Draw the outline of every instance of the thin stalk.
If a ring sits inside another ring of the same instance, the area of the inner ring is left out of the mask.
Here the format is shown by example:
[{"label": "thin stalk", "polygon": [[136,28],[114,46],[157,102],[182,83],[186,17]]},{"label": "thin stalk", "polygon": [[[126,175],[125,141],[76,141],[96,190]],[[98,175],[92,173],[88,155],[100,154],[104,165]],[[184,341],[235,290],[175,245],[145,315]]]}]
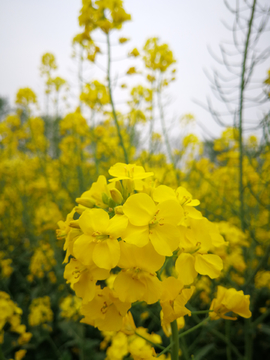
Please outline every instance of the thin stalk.
[{"label": "thin stalk", "polygon": [[[179,334],[178,333],[178,329],[177,330],[177,335],[178,334],[177,338],[178,339],[179,339],[199,328],[205,324],[209,319],[209,316],[202,321],[201,322],[190,329],[186,331]],[[170,342],[172,343],[166,347],[162,352],[157,355],[157,357],[159,357],[163,354],[167,352],[167,351],[171,349],[171,348],[174,343]],[[177,341],[178,344],[178,340]]]},{"label": "thin stalk", "polygon": [[[239,192],[240,208],[240,212],[241,226],[243,231],[245,231],[245,223],[244,219],[245,215],[244,210],[244,195],[243,172],[243,108],[244,98],[246,67],[246,63],[247,59],[251,33],[253,23],[256,4],[257,0],[253,0],[253,2],[250,19],[249,19],[247,36],[246,38],[245,47],[242,65],[241,82],[240,92],[239,123]],[[245,319],[245,356],[246,360],[252,360],[252,350],[253,344],[251,332],[251,323],[250,319]]]},{"label": "thin stalk", "polygon": [[178,360],[179,358],[179,347],[178,330],[177,322],[175,319],[171,324],[171,329],[172,333],[171,338],[171,360]]},{"label": "thin stalk", "polygon": [[257,327],[266,317],[270,315],[270,309],[269,309],[261,315],[251,324],[253,327]]},{"label": "thin stalk", "polygon": [[168,262],[168,259],[170,258],[167,257],[163,265],[157,273],[157,276],[160,281],[161,279],[161,275],[165,268]]},{"label": "thin stalk", "polygon": [[139,337],[143,339],[151,344],[155,347],[157,347],[163,350],[165,349],[162,345],[155,343],[145,337],[141,335],[137,332],[135,330],[135,334]]},{"label": "thin stalk", "polygon": [[[225,330],[227,339],[230,341],[230,333],[231,323],[230,321],[226,321],[225,326]],[[231,345],[230,347],[227,343],[226,346],[226,348],[227,360],[232,360]]]},{"label": "thin stalk", "polygon": [[46,116],[48,119],[49,115],[49,93],[47,93],[46,96]]},{"label": "thin stalk", "polygon": [[162,127],[162,131],[164,136],[167,152],[169,159],[169,160],[173,166],[173,167],[175,174],[177,183],[179,186],[180,181],[179,174],[176,170],[175,162],[173,158],[172,151],[170,144],[168,135],[165,123],[165,119],[163,109],[161,97],[161,88],[162,80],[160,77],[159,85],[158,83],[157,90],[158,105],[159,109],[161,122]]},{"label": "thin stalk", "polygon": [[56,91],[55,106],[56,119],[58,118],[58,114],[59,102],[59,91],[61,90],[57,91]]},{"label": "thin stalk", "polygon": [[[80,48],[79,61],[78,72],[78,76],[80,92],[81,94],[83,90],[83,47]],[[81,100],[80,102],[80,107],[81,105]]]},{"label": "thin stalk", "polygon": [[247,288],[248,285],[253,282],[255,277],[257,273],[262,267],[266,265],[270,255],[270,246],[267,248],[264,255],[261,259],[259,263],[252,273],[250,275],[244,285],[244,289]]},{"label": "thin stalk", "polygon": [[0,346],[0,360],[5,360],[6,359],[2,351],[1,344]]},{"label": "thin stalk", "polygon": [[209,331],[214,335],[220,339],[225,343],[228,345],[238,358],[243,360],[244,358],[240,353],[237,348],[233,345],[227,337],[218,331],[214,329],[210,329],[209,327]]},{"label": "thin stalk", "polygon": [[182,351],[182,354],[185,360],[189,360],[190,359],[189,352],[187,347],[186,340],[185,338],[178,339],[180,340],[180,347]]},{"label": "thin stalk", "polygon": [[200,311],[191,311],[191,315],[206,314],[214,311],[212,310],[202,310]]},{"label": "thin stalk", "polygon": [[154,127],[154,113],[153,115],[154,109],[154,86],[152,81],[151,83],[151,89],[152,93],[151,104],[151,113],[150,122],[149,139],[149,153],[152,154],[153,150],[153,139],[152,139]]},{"label": "thin stalk", "polygon": [[167,150],[168,157],[172,164],[174,163],[172,155],[172,152],[169,140],[165,123],[165,121],[163,109],[161,97],[161,79],[157,87],[158,106],[159,106],[160,117],[161,121],[162,129],[164,137]]},{"label": "thin stalk", "polygon": [[192,329],[186,330],[186,331],[179,334],[178,337],[179,338],[183,337],[197,329],[204,325],[209,319],[209,317],[206,318],[198,324],[191,328]]},{"label": "thin stalk", "polygon": [[245,84],[246,64],[249,46],[251,31],[253,22],[256,3],[257,0],[253,0],[253,3],[251,15],[248,26],[248,31],[245,44],[244,56],[243,57],[241,77],[240,95],[239,108],[239,124],[238,128],[239,132],[239,192],[240,208],[240,212],[241,226],[243,231],[245,231],[244,212],[244,197],[243,174],[243,110],[244,96]]},{"label": "thin stalk", "polygon": [[118,135],[119,139],[120,145],[122,148],[124,156],[125,161],[128,165],[129,161],[128,156],[123,140],[121,132],[119,123],[117,117],[114,105],[113,96],[112,98],[111,79],[111,69],[110,71],[111,63],[110,43],[109,32],[107,35],[107,41],[108,61],[107,68],[108,88],[109,92],[111,107],[112,105],[112,111],[114,120]]},{"label": "thin stalk", "polygon": [[250,319],[245,319],[245,328],[244,326],[245,332],[245,359],[248,360],[252,360],[253,346],[253,342],[251,328],[251,319],[249,318]]},{"label": "thin stalk", "polygon": [[47,338],[48,342],[50,343],[51,347],[54,351],[54,352],[57,356],[58,358],[61,357],[61,354],[52,338],[51,338],[50,334]]}]

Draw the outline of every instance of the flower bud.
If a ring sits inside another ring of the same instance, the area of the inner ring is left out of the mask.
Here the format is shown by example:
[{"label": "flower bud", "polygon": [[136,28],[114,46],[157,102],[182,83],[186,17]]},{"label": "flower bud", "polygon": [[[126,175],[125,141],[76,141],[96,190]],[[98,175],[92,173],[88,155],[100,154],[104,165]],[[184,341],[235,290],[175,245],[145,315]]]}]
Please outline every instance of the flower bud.
[{"label": "flower bud", "polygon": [[108,205],[109,201],[109,198],[107,194],[106,193],[102,193],[102,200],[104,204]]},{"label": "flower bud", "polygon": [[74,208],[76,213],[80,214],[80,215],[88,208],[84,206],[79,206],[81,205],[77,206]]},{"label": "flower bud", "polygon": [[120,191],[115,188],[114,188],[110,190],[110,193],[112,198],[115,202],[117,204],[121,204],[123,200],[122,193],[121,195]]},{"label": "flower bud", "polygon": [[115,212],[115,214],[122,215],[124,214],[123,210],[123,206],[118,206],[114,208]]},{"label": "flower bud", "polygon": [[74,220],[70,222],[69,226],[76,229],[80,229],[79,222],[78,220]]},{"label": "flower bud", "polygon": [[95,206],[95,202],[92,198],[82,197],[80,198],[76,198],[76,202],[79,204],[88,208],[93,208]]}]

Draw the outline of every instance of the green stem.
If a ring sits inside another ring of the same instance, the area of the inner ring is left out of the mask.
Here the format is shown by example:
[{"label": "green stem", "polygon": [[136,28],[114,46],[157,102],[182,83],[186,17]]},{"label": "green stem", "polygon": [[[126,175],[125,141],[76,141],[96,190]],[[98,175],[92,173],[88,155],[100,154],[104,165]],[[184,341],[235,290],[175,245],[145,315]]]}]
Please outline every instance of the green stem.
[{"label": "green stem", "polygon": [[[225,326],[226,336],[229,341],[230,341],[230,333],[231,323],[230,321],[226,321]],[[231,348],[232,347],[227,344],[226,347],[227,360],[232,360]]]},{"label": "green stem", "polygon": [[[239,192],[240,208],[240,212],[241,226],[243,231],[245,231],[244,197],[243,174],[243,115],[244,93],[245,87],[246,61],[247,61],[249,45],[252,27],[254,16],[256,4],[256,0],[253,0],[253,2],[250,19],[249,19],[247,36],[246,38],[244,54],[242,66],[241,81],[240,95],[239,114],[239,172]],[[252,360],[253,344],[251,332],[251,320],[246,318],[245,323],[245,360]]]},{"label": "green stem", "polygon": [[266,317],[270,315],[270,309],[268,309],[268,310],[258,317],[251,325],[254,327],[258,326]]},{"label": "green stem", "polygon": [[167,257],[164,263],[158,272],[157,271],[157,276],[160,281],[161,279],[161,275],[165,268],[168,262],[168,259],[170,258]]},{"label": "green stem", "polygon": [[244,212],[244,197],[243,174],[243,112],[244,96],[244,92],[246,84],[245,85],[246,64],[248,52],[250,38],[255,9],[256,4],[256,0],[253,0],[253,3],[251,15],[248,26],[248,31],[245,44],[244,57],[243,57],[241,77],[240,97],[239,106],[239,124],[238,128],[239,132],[239,192],[240,208],[240,212],[241,226],[243,231],[245,231]]},{"label": "green stem", "polygon": [[163,351],[156,355],[158,356],[156,356],[157,358],[166,353],[169,351],[172,345],[173,344],[171,344],[167,346]]},{"label": "green stem", "polygon": [[149,139],[149,154],[152,154],[153,150],[152,148],[153,146],[153,139],[152,139],[154,127],[154,117],[153,113],[154,113],[153,109],[154,107],[154,100],[153,102],[154,96],[154,86],[152,81],[151,83],[152,98],[151,101],[151,113],[150,122]]},{"label": "green stem", "polygon": [[245,328],[244,326],[245,332],[245,359],[248,360],[252,360],[253,346],[253,341],[251,331],[251,319],[249,318],[250,319],[245,319]]},{"label": "green stem", "polygon": [[139,337],[143,339],[151,344],[155,347],[159,348],[163,350],[165,349],[162,345],[155,343],[145,337],[141,335],[137,332],[135,330],[135,334]]},{"label": "green stem", "polygon": [[[190,333],[204,325],[209,319],[209,316],[202,321],[201,322],[190,329],[184,332],[180,333],[177,337],[177,339],[179,339]],[[172,343],[166,347],[162,352],[157,355],[157,357],[158,357],[165,353],[172,348]],[[178,328],[177,330],[177,335],[178,333]]]},{"label": "green stem", "polygon": [[178,339],[180,340],[180,346],[182,353],[183,356],[185,360],[189,360],[190,359],[189,352],[187,347],[186,340],[185,338]]},{"label": "green stem", "polygon": [[239,359],[244,359],[244,358],[239,352],[235,346],[231,343],[229,339],[218,331],[214,329],[209,329],[210,332],[214,335],[220,339],[230,347],[231,349]]},{"label": "green stem", "polygon": [[206,314],[214,311],[212,310],[202,310],[200,311],[191,311],[191,315]]},{"label": "green stem", "polygon": [[244,285],[244,289],[246,289],[249,284],[254,281],[256,275],[259,270],[265,265],[266,265],[269,258],[270,252],[270,246],[267,248],[264,255],[261,259],[259,263],[252,273],[248,278]]},{"label": "green stem", "polygon": [[108,88],[109,92],[111,107],[112,105],[112,111],[114,120],[118,135],[119,139],[120,145],[122,148],[124,155],[125,162],[128,164],[129,162],[128,155],[126,150],[121,132],[119,123],[117,117],[114,105],[113,96],[112,98],[111,81],[111,76],[110,72],[111,62],[110,43],[109,33],[107,34],[108,62],[107,68]]},{"label": "green stem", "polygon": [[55,353],[58,357],[59,359],[61,356],[61,354],[52,338],[50,337],[52,336],[48,335],[47,339],[50,344],[52,349],[53,349]]},{"label": "green stem", "polygon": [[0,360],[5,360],[6,359],[2,351],[2,348],[0,344]]},{"label": "green stem", "polygon": [[178,360],[179,358],[179,346],[178,331],[177,320],[174,320],[171,324],[171,329],[172,333],[171,338],[171,360]]},{"label": "green stem", "polygon": [[169,159],[173,167],[175,173],[176,181],[179,186],[180,183],[180,179],[179,174],[176,169],[175,162],[173,158],[172,152],[166,127],[165,123],[165,119],[163,109],[161,97],[161,90],[162,82],[161,73],[159,83],[157,87],[157,92],[158,104],[160,115],[161,123],[162,127],[162,131],[164,136],[166,146]]},{"label": "green stem", "polygon": [[209,319],[209,317],[206,318],[198,324],[191,328],[192,329],[186,330],[186,331],[179,334],[178,337],[179,338],[183,337],[197,329],[204,325]]}]

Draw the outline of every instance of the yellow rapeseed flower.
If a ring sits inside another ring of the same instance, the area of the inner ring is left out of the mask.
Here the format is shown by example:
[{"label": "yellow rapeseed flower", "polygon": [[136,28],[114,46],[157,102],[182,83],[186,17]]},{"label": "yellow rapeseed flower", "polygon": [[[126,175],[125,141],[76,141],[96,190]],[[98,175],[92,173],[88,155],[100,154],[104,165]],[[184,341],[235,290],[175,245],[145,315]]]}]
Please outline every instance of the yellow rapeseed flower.
[{"label": "yellow rapeseed flower", "polygon": [[232,312],[237,315],[239,315],[245,318],[250,318],[252,315],[249,309],[250,301],[250,295],[244,295],[242,290],[238,291],[233,288],[227,289],[221,286],[218,286],[217,296],[212,302],[210,308],[214,312],[210,312],[209,315],[212,320],[215,320],[221,318],[231,320],[235,320],[238,318],[225,315],[229,312]]}]

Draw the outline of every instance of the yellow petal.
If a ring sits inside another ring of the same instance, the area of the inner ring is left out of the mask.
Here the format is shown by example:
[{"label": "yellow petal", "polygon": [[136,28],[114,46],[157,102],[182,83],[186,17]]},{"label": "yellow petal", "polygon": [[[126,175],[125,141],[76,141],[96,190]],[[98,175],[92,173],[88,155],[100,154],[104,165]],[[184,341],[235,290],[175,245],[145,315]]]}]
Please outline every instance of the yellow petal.
[{"label": "yellow petal", "polygon": [[179,294],[175,300],[174,305],[174,309],[177,314],[177,317],[188,315],[186,314],[191,315],[191,314],[190,310],[185,307],[186,303],[188,302],[192,295],[194,291],[195,287],[193,285],[191,288],[187,289],[183,289],[181,293]]},{"label": "yellow petal", "polygon": [[106,232],[106,234],[111,235],[117,238],[120,237],[127,226],[128,224],[128,218],[124,215],[116,215],[110,219],[108,225],[107,230],[106,227],[103,231],[103,233]]},{"label": "yellow petal", "polygon": [[73,247],[73,251],[75,256],[83,265],[87,266],[91,264],[93,252],[95,245],[93,242],[93,238],[90,236],[82,234],[76,241],[75,240]]},{"label": "yellow petal", "polygon": [[120,249],[119,244],[117,240],[109,239],[110,240],[106,240],[96,243],[96,244],[93,251],[93,260],[96,265],[101,268],[103,268],[109,270],[113,268],[117,265],[120,258]]},{"label": "yellow petal", "polygon": [[137,277],[134,276],[134,271],[129,271],[127,272],[121,271],[117,276],[114,282],[114,288],[120,300],[124,302],[134,302],[142,299],[142,297],[145,291],[145,285],[143,282],[139,281]]},{"label": "yellow petal", "polygon": [[150,273],[153,273],[159,270],[162,266],[163,265],[165,260],[165,256],[163,256],[156,252],[150,241],[147,245],[141,248],[137,248],[136,253],[136,257],[138,265],[139,268],[144,270]]},{"label": "yellow petal", "polygon": [[83,303],[86,303],[90,301],[94,298],[96,290],[96,281],[91,279],[89,272],[84,272],[80,277],[80,278],[79,282],[75,283],[74,286],[74,290],[77,296],[83,299]]},{"label": "yellow petal", "polygon": [[129,220],[133,225],[138,226],[144,226],[149,224],[155,213],[156,208],[154,202],[148,194],[142,193],[138,193],[140,194],[131,195],[127,200],[123,206],[123,210],[125,215],[129,218]]},{"label": "yellow petal", "polygon": [[151,275],[147,273],[144,274],[144,278],[143,280],[146,285],[144,294],[143,295],[142,300],[143,300],[148,304],[152,304],[157,302],[160,298],[162,290],[161,283],[156,276]]},{"label": "yellow petal", "polygon": [[237,314],[245,318],[248,318],[252,315],[249,309],[250,301],[250,295],[244,295],[243,291],[237,291],[234,289],[228,289],[225,294],[224,298],[222,302],[228,309],[230,309]]},{"label": "yellow petal", "polygon": [[153,197],[154,201],[158,202],[162,202],[169,199],[172,199],[177,200],[175,192],[172,188],[169,187],[164,185],[161,185],[154,189],[153,193]]},{"label": "yellow petal", "polygon": [[195,207],[190,206],[190,204],[188,204],[184,206],[183,207],[186,214],[186,216],[196,219],[202,219],[203,217],[201,212],[194,208]]},{"label": "yellow petal", "polygon": [[172,252],[171,248],[164,238],[161,236],[163,235],[157,232],[153,232],[152,235],[150,232],[150,239],[153,246],[157,253],[164,256],[172,256]]},{"label": "yellow petal", "polygon": [[194,267],[195,259],[193,258],[195,257],[190,254],[186,253],[181,253],[176,261],[175,266],[175,268],[178,274],[178,278],[182,281],[184,285],[188,285],[193,283],[197,275],[197,272]]},{"label": "yellow petal", "polygon": [[153,273],[159,270],[165,261],[165,257],[160,255],[154,250],[153,245],[149,242],[146,246],[142,247],[138,247],[134,245],[126,243],[122,241],[118,244],[120,245],[121,253],[120,260],[118,264],[119,267],[128,269],[129,268],[138,268],[146,271],[150,273]]},{"label": "yellow petal", "polygon": [[204,275],[208,275],[211,279],[215,278],[219,276],[223,267],[223,263],[220,257],[216,255],[210,254],[208,254],[202,255],[199,254],[195,256],[195,270],[200,274]]},{"label": "yellow petal", "polygon": [[149,229],[148,225],[144,226],[135,226],[129,223],[122,235],[122,239],[126,242],[130,244],[133,244],[139,247],[142,247],[146,245],[149,241]]},{"label": "yellow petal", "polygon": [[166,224],[162,225],[158,225],[154,228],[150,230],[149,236],[152,243],[156,251],[161,255],[167,256],[171,256],[173,251],[174,251],[178,248],[179,244],[180,234],[180,230],[175,226],[169,224]]},{"label": "yellow petal", "polygon": [[228,245],[228,243],[226,243],[222,235],[218,233],[214,232],[216,233],[210,233],[210,237],[211,235],[212,242],[215,247],[219,247],[224,245]]},{"label": "yellow petal", "polygon": [[163,293],[162,291],[161,301],[166,302],[170,302],[170,301],[175,299],[182,289],[183,289],[184,285],[180,280],[170,276],[162,281],[162,285]]},{"label": "yellow petal", "polygon": [[85,210],[79,219],[79,224],[82,230],[85,234],[92,235],[95,231],[101,232],[105,229],[106,229],[109,223],[109,216],[107,212],[101,209],[91,209],[89,210]]},{"label": "yellow petal", "polygon": [[162,219],[162,223],[174,225],[177,225],[184,216],[184,211],[182,207],[176,200],[170,199],[169,199],[157,205],[157,210],[158,212],[157,217],[158,219]]},{"label": "yellow petal", "polygon": [[122,328],[123,322],[123,318],[119,313],[118,309],[113,305],[108,308],[108,310],[106,314],[106,319],[96,319],[95,324],[96,328],[97,326],[100,331],[118,331]]}]

